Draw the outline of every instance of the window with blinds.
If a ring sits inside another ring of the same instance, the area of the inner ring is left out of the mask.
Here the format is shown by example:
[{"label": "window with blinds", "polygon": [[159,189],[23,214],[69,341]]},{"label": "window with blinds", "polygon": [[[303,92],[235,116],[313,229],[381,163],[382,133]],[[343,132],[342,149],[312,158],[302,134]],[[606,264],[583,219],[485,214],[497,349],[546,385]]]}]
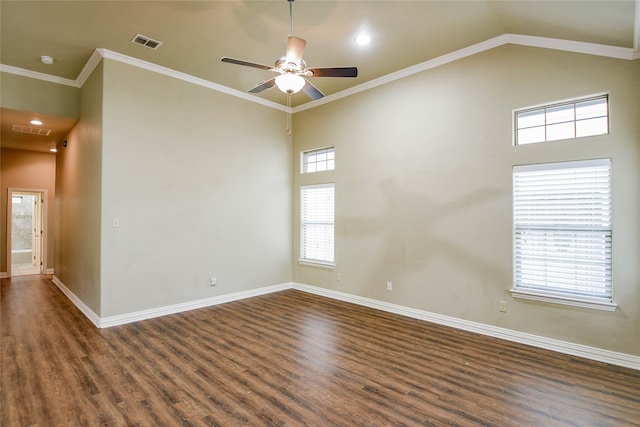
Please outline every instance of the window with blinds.
[{"label": "window with blinds", "polygon": [[334,265],[335,261],[334,256],[334,183],[303,186],[301,188],[301,242],[300,261],[328,265]]},{"label": "window with blinds", "polygon": [[514,297],[539,294],[566,300],[583,301],[598,301],[611,304],[612,294],[611,265],[611,159],[594,160],[513,167],[514,278]]}]

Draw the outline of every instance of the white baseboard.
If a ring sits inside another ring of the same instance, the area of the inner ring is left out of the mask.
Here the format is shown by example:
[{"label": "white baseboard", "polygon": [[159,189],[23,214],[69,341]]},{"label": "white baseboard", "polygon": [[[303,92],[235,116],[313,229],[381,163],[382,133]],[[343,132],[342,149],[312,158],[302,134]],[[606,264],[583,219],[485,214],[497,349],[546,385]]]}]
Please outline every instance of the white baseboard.
[{"label": "white baseboard", "polygon": [[74,304],[96,327],[100,328],[100,317],[94,312],[79,298],[70,290],[54,275],[52,279],[53,282]]},{"label": "white baseboard", "polygon": [[161,307],[134,312],[121,315],[105,317],[100,319],[100,328],[105,328],[134,322],[147,319],[178,313],[225,303],[275,292],[281,291],[292,287],[292,283],[285,283],[260,288],[207,298]]},{"label": "white baseboard", "polygon": [[530,334],[416,309],[373,299],[300,283],[290,282],[207,298],[119,315],[101,318],[97,315],[64,285],[55,275],[52,280],[62,291],[97,328],[105,328],[216,305],[289,289],[294,289],[313,294],[401,315],[459,329],[523,344],[619,366],[640,370],[640,357],[636,356]]},{"label": "white baseboard", "polygon": [[438,324],[485,335],[523,344],[610,364],[640,370],[640,356],[631,355],[544,337],[475,322],[402,306],[333,290],[293,282],[292,288],[326,297],[405,316]]},{"label": "white baseboard", "polygon": [[[12,276],[7,272],[0,272],[0,278],[9,278]],[[53,275],[54,274],[54,270],[53,268],[49,268],[43,274],[49,275]]]},{"label": "white baseboard", "polygon": [[234,301],[266,294],[280,291],[292,288],[293,284],[290,282],[248,290],[214,297],[207,298],[161,307],[128,313],[120,315],[105,317],[100,317],[85,304],[54,275],[52,279],[56,285],[97,328],[106,328],[167,315],[178,313]]}]

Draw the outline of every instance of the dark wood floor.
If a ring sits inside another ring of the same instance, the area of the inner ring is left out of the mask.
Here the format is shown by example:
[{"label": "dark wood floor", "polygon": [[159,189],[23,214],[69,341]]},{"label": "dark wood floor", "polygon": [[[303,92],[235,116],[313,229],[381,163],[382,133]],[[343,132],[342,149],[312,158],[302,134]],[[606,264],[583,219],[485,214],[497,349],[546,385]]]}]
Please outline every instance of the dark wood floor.
[{"label": "dark wood floor", "polygon": [[617,367],[435,325],[292,290],[98,331],[49,280],[33,276],[2,280],[1,307],[1,426],[109,425],[173,426],[178,425],[324,426],[459,425],[524,426],[640,426],[640,371]]}]

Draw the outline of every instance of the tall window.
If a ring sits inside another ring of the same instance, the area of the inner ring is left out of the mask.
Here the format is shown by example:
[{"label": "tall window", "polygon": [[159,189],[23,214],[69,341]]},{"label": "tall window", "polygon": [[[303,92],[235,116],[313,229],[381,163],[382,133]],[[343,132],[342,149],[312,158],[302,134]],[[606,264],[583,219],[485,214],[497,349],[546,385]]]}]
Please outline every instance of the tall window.
[{"label": "tall window", "polygon": [[572,101],[552,104],[545,106],[525,109],[514,112],[514,128],[515,132],[514,139],[515,145],[519,145],[564,139],[576,138],[586,136],[600,135],[609,133],[608,110],[608,95],[599,96]]},{"label": "tall window", "polygon": [[304,186],[301,187],[301,261],[329,265],[334,265],[335,261],[334,256],[334,183]]},{"label": "tall window", "polygon": [[328,147],[319,149],[302,152],[302,173],[308,173],[332,170],[335,168],[335,147]]},{"label": "tall window", "polygon": [[602,309],[615,309],[615,305],[611,304],[612,294],[611,271],[611,159],[594,160],[523,166],[513,168],[514,276],[513,296],[526,298],[536,294],[550,299],[532,298],[559,302]]}]

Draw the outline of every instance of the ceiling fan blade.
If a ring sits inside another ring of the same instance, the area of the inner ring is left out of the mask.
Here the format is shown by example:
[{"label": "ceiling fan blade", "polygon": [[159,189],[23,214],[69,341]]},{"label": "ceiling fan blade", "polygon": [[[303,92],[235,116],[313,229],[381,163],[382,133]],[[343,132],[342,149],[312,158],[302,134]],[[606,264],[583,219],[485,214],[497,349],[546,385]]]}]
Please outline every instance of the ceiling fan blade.
[{"label": "ceiling fan blade", "polygon": [[276,77],[273,78],[267,81],[264,81],[260,83],[253,88],[248,91],[248,92],[253,93],[258,93],[270,88],[274,86]]},{"label": "ceiling fan blade", "polygon": [[274,67],[253,63],[237,59],[226,57],[222,57],[220,60],[223,62],[239,65],[245,66],[262,69],[265,70],[270,70]]},{"label": "ceiling fan blade", "polygon": [[357,67],[336,67],[332,68],[308,68],[304,71],[309,71],[313,74],[308,77],[357,77],[358,73]]},{"label": "ceiling fan blade", "polygon": [[321,98],[325,96],[321,91],[306,79],[305,80],[305,85],[302,89],[303,92],[313,100],[316,100]]},{"label": "ceiling fan blade", "polygon": [[286,63],[293,63],[299,66],[303,55],[306,42],[304,39],[294,36],[288,36],[287,48],[285,56],[286,58]]}]

